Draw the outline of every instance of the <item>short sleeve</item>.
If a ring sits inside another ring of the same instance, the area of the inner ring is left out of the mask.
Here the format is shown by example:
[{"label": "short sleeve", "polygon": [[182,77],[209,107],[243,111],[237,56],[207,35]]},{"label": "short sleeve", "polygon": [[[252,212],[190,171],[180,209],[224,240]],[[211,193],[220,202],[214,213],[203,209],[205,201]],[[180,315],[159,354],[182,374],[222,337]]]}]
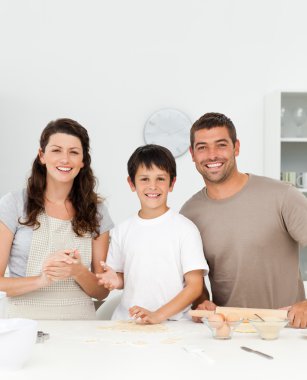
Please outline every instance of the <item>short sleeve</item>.
[{"label": "short sleeve", "polygon": [[122,273],[124,272],[124,255],[120,247],[121,247],[119,235],[119,231],[118,226],[111,231],[111,239],[108,253],[106,262],[114,271]]},{"label": "short sleeve", "polygon": [[100,234],[104,234],[103,233],[111,230],[114,226],[113,222],[111,218],[107,208],[104,203],[99,203],[98,206],[98,212],[100,216],[100,229],[99,227]]},{"label": "short sleeve", "polygon": [[294,240],[298,242],[303,246],[307,246],[307,200],[305,196],[301,193],[293,186],[289,186],[288,190],[284,199],[282,210],[282,214],[284,222],[286,226],[287,230]]},{"label": "short sleeve", "polygon": [[[199,270],[201,269],[205,271],[205,275],[207,275],[209,271],[209,268],[204,256],[202,241],[200,234],[196,226],[189,220],[185,219],[185,226],[182,232],[181,237],[181,248],[180,246],[181,254],[181,259],[183,271],[184,274],[190,271],[195,270]],[[184,217],[181,215],[183,219]]]},{"label": "short sleeve", "polygon": [[9,193],[5,195],[0,199],[0,222],[1,222],[14,234],[15,234],[18,226],[19,225],[18,220],[21,215],[19,215],[18,210],[18,203],[15,198],[13,194],[14,193]]}]

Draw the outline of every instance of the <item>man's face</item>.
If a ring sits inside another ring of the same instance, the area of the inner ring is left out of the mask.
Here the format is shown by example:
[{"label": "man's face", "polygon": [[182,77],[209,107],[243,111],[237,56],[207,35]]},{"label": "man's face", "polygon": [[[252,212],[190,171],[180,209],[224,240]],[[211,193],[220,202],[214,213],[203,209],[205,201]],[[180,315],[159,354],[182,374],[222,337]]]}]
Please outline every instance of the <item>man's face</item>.
[{"label": "man's face", "polygon": [[216,127],[209,129],[203,129],[195,132],[195,137],[194,146],[190,148],[191,155],[197,169],[206,182],[217,183],[222,183],[225,181],[237,170],[235,157],[238,156],[240,144],[238,140],[233,144],[226,127],[220,126],[222,127]]}]

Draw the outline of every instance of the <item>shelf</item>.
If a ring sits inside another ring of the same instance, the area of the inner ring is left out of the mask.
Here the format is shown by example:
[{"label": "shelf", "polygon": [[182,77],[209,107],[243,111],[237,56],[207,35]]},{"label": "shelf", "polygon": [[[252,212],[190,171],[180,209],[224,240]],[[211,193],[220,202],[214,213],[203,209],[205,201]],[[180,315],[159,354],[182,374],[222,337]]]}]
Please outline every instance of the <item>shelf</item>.
[{"label": "shelf", "polygon": [[293,137],[295,138],[289,137],[282,137],[281,140],[281,142],[303,142],[303,143],[307,142],[307,137],[301,138],[295,137],[297,138]]}]

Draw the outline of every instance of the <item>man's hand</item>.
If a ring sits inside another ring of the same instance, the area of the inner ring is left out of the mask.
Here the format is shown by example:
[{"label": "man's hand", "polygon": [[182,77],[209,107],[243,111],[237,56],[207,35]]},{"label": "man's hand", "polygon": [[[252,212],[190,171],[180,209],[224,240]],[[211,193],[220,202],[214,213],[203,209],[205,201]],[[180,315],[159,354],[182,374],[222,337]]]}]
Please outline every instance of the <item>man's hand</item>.
[{"label": "man's hand", "polygon": [[[196,309],[197,310],[204,310],[215,311],[216,307],[216,306],[212,301],[206,300],[205,301],[198,305]],[[197,323],[202,323],[202,321],[200,317],[192,317],[193,321]]]},{"label": "man's hand", "polygon": [[307,328],[307,300],[305,300],[286,308],[287,310],[288,308],[288,318],[290,321],[290,325],[295,328]]}]

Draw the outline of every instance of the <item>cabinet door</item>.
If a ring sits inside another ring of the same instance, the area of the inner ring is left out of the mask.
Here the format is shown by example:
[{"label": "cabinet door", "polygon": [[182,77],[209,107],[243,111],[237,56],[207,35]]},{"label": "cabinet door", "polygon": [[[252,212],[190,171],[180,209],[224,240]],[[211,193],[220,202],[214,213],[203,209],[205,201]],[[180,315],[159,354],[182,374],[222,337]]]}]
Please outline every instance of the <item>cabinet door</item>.
[{"label": "cabinet door", "polygon": [[[270,178],[285,180],[298,188],[307,197],[307,96],[307,92],[276,91],[266,96],[265,101],[264,136],[264,174]],[[307,281],[307,248],[300,248],[300,266],[303,279]]]}]

